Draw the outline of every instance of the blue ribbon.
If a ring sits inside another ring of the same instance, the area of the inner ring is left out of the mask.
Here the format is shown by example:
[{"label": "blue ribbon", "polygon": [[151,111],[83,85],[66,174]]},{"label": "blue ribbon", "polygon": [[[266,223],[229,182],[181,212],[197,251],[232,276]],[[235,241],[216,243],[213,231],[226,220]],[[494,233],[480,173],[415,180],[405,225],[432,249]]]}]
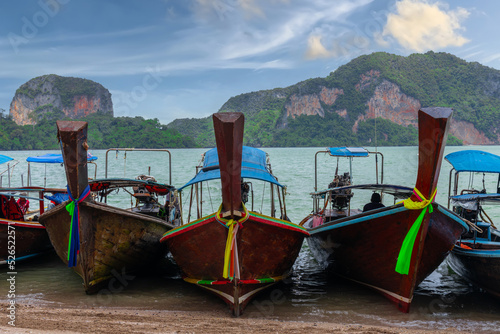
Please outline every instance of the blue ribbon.
[{"label": "blue ribbon", "polygon": [[80,248],[79,227],[79,203],[83,201],[90,193],[90,188],[88,184],[87,186],[79,198],[75,200],[72,195],[70,191],[68,185],[67,188],[69,197],[71,201],[66,207],[66,209],[69,213],[71,217],[70,228],[70,232],[68,244],[68,267],[75,267],[77,262],[77,256],[79,252]]}]

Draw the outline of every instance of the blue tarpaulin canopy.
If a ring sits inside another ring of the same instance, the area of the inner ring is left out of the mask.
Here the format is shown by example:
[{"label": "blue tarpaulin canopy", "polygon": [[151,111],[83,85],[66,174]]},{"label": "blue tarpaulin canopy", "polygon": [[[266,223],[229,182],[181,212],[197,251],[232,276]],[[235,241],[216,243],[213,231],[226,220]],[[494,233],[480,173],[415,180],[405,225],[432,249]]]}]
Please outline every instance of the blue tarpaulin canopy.
[{"label": "blue tarpaulin canopy", "polygon": [[55,193],[52,195],[45,195],[44,197],[56,203],[56,204],[60,204],[68,200],[69,199],[69,195],[66,193]]},{"label": "blue tarpaulin canopy", "polygon": [[[241,178],[248,178],[260,180],[272,183],[277,185],[283,187],[269,171],[266,166],[266,153],[260,149],[244,146],[243,145],[242,160],[242,165]],[[215,148],[206,152],[205,155],[202,169],[196,176],[183,186],[179,190],[196,183],[216,179],[220,179],[220,174],[217,149]]]},{"label": "blue tarpaulin canopy", "polygon": [[465,150],[448,154],[445,158],[453,167],[457,172],[473,172],[496,173],[500,173],[500,156],[486,152],[477,150]]},{"label": "blue tarpaulin canopy", "polygon": [[[26,160],[27,162],[46,163],[63,163],[63,159],[62,154],[44,154],[46,155],[32,157],[28,157]],[[97,160],[97,156],[92,156],[89,152],[88,157],[88,161],[92,161]]]},{"label": "blue tarpaulin canopy", "polygon": [[12,160],[14,159],[4,155],[0,155],[0,164],[6,163],[7,162]]},{"label": "blue tarpaulin canopy", "polygon": [[368,157],[368,151],[365,149],[361,147],[332,147],[327,149],[329,150],[331,156],[344,157]]}]

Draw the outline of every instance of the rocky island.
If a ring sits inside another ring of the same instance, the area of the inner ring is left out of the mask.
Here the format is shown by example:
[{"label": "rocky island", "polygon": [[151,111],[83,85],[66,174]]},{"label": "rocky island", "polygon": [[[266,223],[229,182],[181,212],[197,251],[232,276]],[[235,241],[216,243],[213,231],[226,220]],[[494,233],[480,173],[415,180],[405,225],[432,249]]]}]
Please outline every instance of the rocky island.
[{"label": "rocky island", "polygon": [[56,119],[65,117],[73,119],[80,119],[93,113],[100,112],[113,116],[113,106],[110,92],[100,84],[90,80],[86,79],[70,77],[65,77],[52,74],[37,77],[30,80],[19,87],[16,92],[10,106],[10,115],[17,125],[31,125],[36,124],[44,116],[52,119]]}]

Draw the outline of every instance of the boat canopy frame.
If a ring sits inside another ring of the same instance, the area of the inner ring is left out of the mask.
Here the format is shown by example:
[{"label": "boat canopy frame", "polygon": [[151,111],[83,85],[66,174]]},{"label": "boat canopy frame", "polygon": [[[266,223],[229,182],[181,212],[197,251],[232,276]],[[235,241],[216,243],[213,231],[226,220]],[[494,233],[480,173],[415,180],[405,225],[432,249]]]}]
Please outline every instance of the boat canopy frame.
[{"label": "boat canopy frame", "polygon": [[[475,216],[474,221],[471,217],[461,216],[466,221],[472,220],[468,223],[473,233],[472,239],[475,245],[478,241],[483,242],[491,240],[491,236],[492,228],[496,229],[492,219],[484,210],[483,205],[486,204],[500,205],[500,156],[488,152],[477,150],[464,150],[451,153],[447,155],[443,158],[452,165],[449,176],[448,201],[448,209],[452,208],[455,213],[461,210],[475,212]],[[472,183],[474,173],[483,173],[483,190],[479,191],[474,189],[463,189],[458,194],[459,178],[460,173],[469,173],[471,179],[469,187]],[[486,193],[484,182],[485,174],[498,174],[497,187],[497,193]],[[460,239],[460,244],[462,243],[462,239]]]},{"label": "boat canopy frame", "polygon": [[[58,163],[62,166],[64,162],[62,154],[53,153],[49,153],[41,156],[37,156],[29,157],[25,160],[29,163],[28,164],[27,187],[32,186],[31,177],[31,163],[44,163],[45,170],[44,171],[44,187],[46,187],[47,171],[47,163],[53,164]],[[87,163],[94,166],[94,179],[98,178],[97,177],[97,164],[94,162],[99,158],[88,153],[87,158]]]},{"label": "boat canopy frame", "polygon": [[[279,183],[278,178],[273,174],[268,154],[264,151],[254,147],[242,146],[242,156],[241,179],[252,179],[262,181],[270,184],[271,217],[276,217],[275,196],[277,195],[279,202],[281,216],[287,218],[285,199],[286,186]],[[196,204],[196,211],[195,215],[199,220],[203,215],[203,182],[220,179],[220,173],[217,148],[213,148],[203,153],[200,165],[196,166],[196,175],[189,181],[177,190],[182,194],[182,190],[191,185],[187,222],[191,222],[191,211],[195,202]],[[250,211],[254,211],[254,188],[252,182],[246,181],[245,183],[249,185],[249,194],[251,194],[251,206]],[[180,195],[181,207],[183,206],[182,199],[182,195]]]},{"label": "boat canopy frame", "polygon": [[[3,175],[5,173],[7,173],[8,183],[8,187],[12,186],[11,185],[11,179],[12,175],[11,171],[15,168],[14,167],[20,162],[10,157],[4,155],[0,155],[0,165],[6,163],[7,163],[7,169],[0,172],[0,187],[2,187]],[[11,163],[12,161],[13,165],[11,167]]]},{"label": "boat canopy frame", "polygon": [[[120,151],[128,152],[133,151],[141,151],[150,152],[154,151],[159,152],[164,152],[168,154],[169,158],[169,183],[167,184],[171,185],[172,183],[172,169],[171,156],[171,152],[167,149],[157,149],[135,148],[111,148],[106,151],[105,160],[105,179],[109,178],[108,177],[108,154],[110,151],[114,151],[117,153]],[[126,154],[125,157],[126,159]]]},{"label": "boat canopy frame", "polygon": [[[332,196],[339,197],[351,197],[354,195],[349,191],[352,189],[378,190],[382,192],[389,189],[391,187],[393,192],[398,192],[394,189],[398,186],[391,186],[384,187],[383,182],[384,170],[383,172],[384,158],[383,153],[376,151],[370,151],[362,147],[330,147],[315,153],[315,177],[314,192],[311,193],[313,200],[313,211],[316,212],[320,209],[320,200],[324,198],[324,202],[322,206],[326,207],[332,200]],[[329,156],[337,158],[337,167],[340,158],[345,156],[349,161],[349,181],[350,185],[326,189],[318,192],[318,167],[317,158],[320,153],[328,154]],[[352,169],[353,158],[365,158],[370,156],[370,154],[375,155],[375,184],[369,184],[353,186],[352,181],[353,176]],[[379,181],[379,175],[378,158],[380,154],[381,160],[380,184]],[[339,194],[333,195],[335,191],[343,192],[348,190],[349,194],[343,195]],[[349,216],[351,213],[350,200],[347,208]]]},{"label": "boat canopy frame", "polygon": [[[496,195],[500,196],[500,156],[488,152],[477,150],[464,150],[451,153],[447,155],[443,158],[452,165],[449,176],[448,203],[448,210],[452,200],[457,201],[464,200],[468,197],[460,197],[463,195],[463,191],[459,196],[458,191],[459,174],[464,172],[490,174],[498,174],[497,187],[497,194],[493,193],[485,194],[483,195],[491,195],[490,198],[494,198]],[[488,199],[488,196],[477,196],[475,200],[480,201]]]},{"label": "boat canopy frame", "polygon": [[318,190],[317,184],[318,178],[318,167],[317,160],[318,154],[322,153],[329,154],[330,156],[339,158],[341,157],[345,157],[349,159],[350,176],[350,182],[352,185],[352,159],[356,157],[369,157],[370,154],[375,154],[376,174],[376,184],[379,184],[378,161],[379,154],[381,158],[381,168],[380,183],[384,184],[383,183],[383,179],[384,173],[383,169],[384,163],[384,157],[382,153],[377,151],[369,151],[364,148],[360,147],[331,147],[324,150],[318,151],[315,155],[315,184],[314,191],[317,192]]},{"label": "boat canopy frame", "polygon": [[[282,188],[286,187],[278,182],[277,176],[273,176],[268,154],[260,149],[246,146],[243,146],[242,151],[242,156],[241,177],[244,178],[254,179],[274,184]],[[220,172],[217,152],[217,148],[213,148],[203,153],[202,166],[197,166],[196,175],[188,182],[178,189],[179,191],[191,185],[205,181],[220,179]]]}]

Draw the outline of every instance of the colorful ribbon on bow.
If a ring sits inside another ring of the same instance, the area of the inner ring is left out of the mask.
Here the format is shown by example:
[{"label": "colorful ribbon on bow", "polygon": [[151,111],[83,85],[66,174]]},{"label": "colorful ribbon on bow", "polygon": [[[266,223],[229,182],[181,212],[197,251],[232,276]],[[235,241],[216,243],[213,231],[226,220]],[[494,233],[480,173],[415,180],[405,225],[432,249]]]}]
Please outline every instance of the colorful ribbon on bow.
[{"label": "colorful ribbon on bow", "polygon": [[72,199],[70,203],[66,205],[66,209],[69,213],[71,217],[70,226],[70,230],[68,246],[68,267],[72,267],[76,266],[77,260],[77,256],[79,252],[80,248],[79,227],[79,203],[83,201],[90,193],[90,188],[88,184],[87,186],[79,198],[75,200],[72,196],[68,186],[67,186],[69,198]]},{"label": "colorful ribbon on bow", "polygon": [[220,207],[216,215],[216,219],[220,222],[224,224],[229,229],[227,238],[226,243],[224,259],[223,278],[230,278],[231,280],[235,278],[240,278],[239,267],[239,260],[237,254],[238,254],[236,238],[239,229],[245,221],[249,219],[249,214],[243,203],[244,215],[238,220],[230,219],[228,220],[221,217],[222,204]]},{"label": "colorful ribbon on bow", "polygon": [[414,188],[413,193],[421,201],[419,202],[411,200],[411,197],[403,201],[404,207],[411,210],[423,209],[411,227],[403,241],[396,265],[395,271],[403,275],[408,275],[413,249],[418,232],[419,231],[426,212],[433,213],[433,208],[431,204],[434,200],[437,189],[435,189],[430,199],[426,199],[417,188]]}]

